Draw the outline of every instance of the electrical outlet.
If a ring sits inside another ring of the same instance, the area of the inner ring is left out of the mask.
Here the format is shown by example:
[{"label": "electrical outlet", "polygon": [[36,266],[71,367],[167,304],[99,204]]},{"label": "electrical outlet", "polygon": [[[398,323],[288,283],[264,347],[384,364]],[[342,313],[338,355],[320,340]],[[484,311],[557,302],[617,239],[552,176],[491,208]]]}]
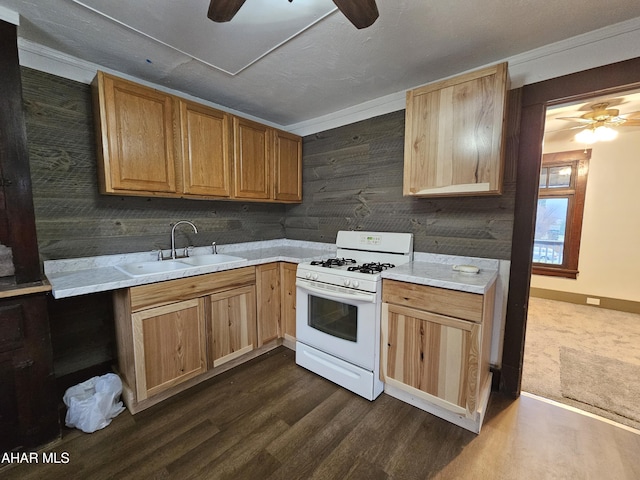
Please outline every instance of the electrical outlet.
[{"label": "electrical outlet", "polygon": [[600,300],[599,298],[587,297],[586,302],[587,304],[592,305],[599,306],[600,304]]}]

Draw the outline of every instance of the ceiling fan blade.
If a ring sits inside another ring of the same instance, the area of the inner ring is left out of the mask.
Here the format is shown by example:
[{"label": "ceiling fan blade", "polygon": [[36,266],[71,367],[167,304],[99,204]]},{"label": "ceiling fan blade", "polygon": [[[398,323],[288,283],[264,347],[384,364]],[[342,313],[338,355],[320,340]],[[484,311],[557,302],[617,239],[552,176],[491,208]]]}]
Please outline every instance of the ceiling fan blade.
[{"label": "ceiling fan blade", "polygon": [[360,29],[367,28],[375,22],[379,15],[375,0],[333,0],[334,3],[338,8],[356,28]]},{"label": "ceiling fan blade", "polygon": [[640,126],[640,119],[628,119],[619,125],[624,127],[631,126],[636,127]]},{"label": "ceiling fan blade", "polygon": [[580,126],[567,127],[558,129],[550,130],[545,130],[545,133],[553,133],[557,132],[574,130],[579,129],[584,129],[588,127],[588,125],[578,125]]},{"label": "ceiling fan blade", "polygon": [[570,121],[578,123],[586,123],[584,124],[594,123],[594,120],[592,120],[580,117],[555,117],[555,120],[559,120]]},{"label": "ceiling fan blade", "polygon": [[228,22],[233,18],[245,2],[245,0],[211,0],[207,16],[210,19],[215,22]]}]

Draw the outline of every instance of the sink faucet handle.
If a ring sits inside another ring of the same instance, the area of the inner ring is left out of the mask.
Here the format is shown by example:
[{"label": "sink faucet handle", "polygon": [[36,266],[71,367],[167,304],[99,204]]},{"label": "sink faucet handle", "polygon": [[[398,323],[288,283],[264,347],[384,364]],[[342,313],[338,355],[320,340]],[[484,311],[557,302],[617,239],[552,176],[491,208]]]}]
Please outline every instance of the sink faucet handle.
[{"label": "sink faucet handle", "polygon": [[217,245],[215,241],[213,242],[212,242],[211,246],[213,254],[217,254]]},{"label": "sink faucet handle", "polygon": [[159,261],[163,260],[162,248],[157,250],[152,250],[152,254],[153,252],[156,256],[156,259]]},{"label": "sink faucet handle", "polygon": [[184,257],[189,257],[191,254],[194,248],[194,246],[188,246],[184,248]]}]

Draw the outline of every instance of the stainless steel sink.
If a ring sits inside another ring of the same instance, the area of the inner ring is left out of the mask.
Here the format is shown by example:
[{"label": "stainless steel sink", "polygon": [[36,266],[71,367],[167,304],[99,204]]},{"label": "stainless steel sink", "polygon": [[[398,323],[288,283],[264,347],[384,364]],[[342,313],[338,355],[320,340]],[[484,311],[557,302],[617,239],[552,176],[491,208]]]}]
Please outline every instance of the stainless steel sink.
[{"label": "stainless steel sink", "polygon": [[117,269],[130,276],[136,277],[174,271],[185,270],[193,266],[174,260],[169,260],[167,261],[154,261],[138,262],[115,266]]},{"label": "stainless steel sink", "polygon": [[202,255],[196,255],[191,257],[180,259],[180,262],[193,266],[198,266],[215,265],[236,262],[240,262],[245,260],[244,258],[235,256],[220,254],[206,254]]},{"label": "stainless steel sink", "polygon": [[206,254],[183,258],[176,260],[152,261],[137,262],[115,266],[118,270],[132,277],[136,277],[189,269],[202,266],[217,265],[240,262],[244,261],[245,258],[221,254]]}]

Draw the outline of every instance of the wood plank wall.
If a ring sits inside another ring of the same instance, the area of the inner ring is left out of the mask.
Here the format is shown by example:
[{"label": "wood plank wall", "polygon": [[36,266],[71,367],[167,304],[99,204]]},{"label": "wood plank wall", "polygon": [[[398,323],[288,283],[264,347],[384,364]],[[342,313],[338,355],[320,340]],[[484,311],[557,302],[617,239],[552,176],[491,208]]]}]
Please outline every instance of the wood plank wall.
[{"label": "wood plank wall", "polygon": [[203,246],[215,241],[220,245],[240,242],[281,238],[285,236],[284,225],[285,205],[268,204],[99,195],[98,190],[96,164],[96,145],[94,133],[90,86],[38,71],[22,67],[23,90],[38,242],[41,258],[45,260],[144,251],[170,247],[171,223],[184,219],[194,221],[200,233],[196,235],[186,229],[177,231],[176,244],[180,247],[188,245]]},{"label": "wood plank wall", "polygon": [[303,204],[286,207],[286,238],[334,243],[337,230],[397,231],[414,233],[414,251],[501,259],[510,259],[515,183],[515,158],[508,155],[505,172],[504,192],[502,196],[427,199],[403,197],[402,190],[404,135],[404,110],[304,137],[303,145]]}]

